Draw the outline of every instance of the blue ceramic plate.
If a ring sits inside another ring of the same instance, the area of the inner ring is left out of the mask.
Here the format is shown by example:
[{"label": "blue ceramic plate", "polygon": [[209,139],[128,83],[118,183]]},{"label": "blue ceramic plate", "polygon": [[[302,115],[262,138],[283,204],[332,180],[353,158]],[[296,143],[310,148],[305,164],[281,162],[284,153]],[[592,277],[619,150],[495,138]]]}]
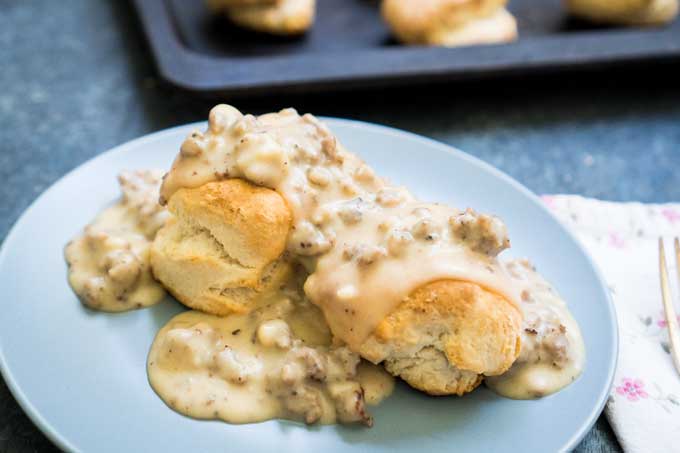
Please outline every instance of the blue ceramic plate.
[{"label": "blue ceramic plate", "polygon": [[435,451],[495,452],[514,451],[555,451],[573,448],[594,423],[605,403],[613,377],[618,341],[614,310],[600,276],[580,246],[528,190],[501,172],[463,153],[432,140],[380,126],[328,118],[328,123],[348,148],[360,153],[379,173],[411,188],[421,198],[499,214],[507,223],[513,244],[512,255],[530,257],[568,302],[583,331],[588,355],[585,372],[573,385],[555,395],[536,401],[517,401],[500,398],[484,387],[464,397],[428,397],[399,384],[393,396],[373,411],[376,423],[372,429],[337,426],[306,426],[284,420],[238,426],[215,421],[196,421],[171,411],[148,385],[145,369],[147,351],[158,329],[184,308],[170,298],[153,308],[120,314],[103,314],[83,308],[67,285],[62,248],[96,213],[119,196],[115,175],[123,169],[168,168],[187,132],[203,124],[173,128],[127,143],[80,166],[45,192],[22,216],[6,239],[0,253],[0,285],[3,295],[0,335],[0,366],[11,391],[34,422],[62,449],[78,451],[118,452],[127,451],[292,451],[337,452],[346,450],[392,452]]}]

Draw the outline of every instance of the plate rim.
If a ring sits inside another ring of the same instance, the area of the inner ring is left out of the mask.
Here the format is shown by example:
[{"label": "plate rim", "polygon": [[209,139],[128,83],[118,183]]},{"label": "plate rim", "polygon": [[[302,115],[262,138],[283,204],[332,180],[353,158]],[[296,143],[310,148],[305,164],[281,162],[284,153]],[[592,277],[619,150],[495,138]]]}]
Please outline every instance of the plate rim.
[{"label": "plate rim", "polygon": [[[613,351],[607,367],[607,382],[598,396],[598,402],[579,428],[564,445],[561,451],[568,451],[576,447],[594,425],[604,408],[613,384],[619,354],[620,338],[616,309],[601,272],[588,252],[574,235],[541,200],[538,196],[521,183],[496,167],[451,145],[422,135],[385,125],[357,120],[333,117],[319,116],[321,120],[329,122],[330,128],[337,124],[396,137],[405,137],[445,152],[491,173],[494,177],[502,180],[510,185],[553,219],[562,233],[571,239],[573,243],[585,258],[596,278],[605,301],[611,327]],[[71,169],[48,187],[26,208],[12,225],[0,246],[0,268],[7,259],[7,250],[30,213],[46,195],[76,173],[90,166],[95,161],[111,154],[124,151],[125,149],[138,147],[167,135],[175,134],[181,130],[205,127],[206,120],[167,128],[138,137],[113,147],[92,157]],[[15,380],[5,357],[1,335],[0,338],[0,373],[15,400],[34,425],[52,442],[59,448],[65,451],[78,451],[78,449],[47,421],[23,391],[19,382]]]}]

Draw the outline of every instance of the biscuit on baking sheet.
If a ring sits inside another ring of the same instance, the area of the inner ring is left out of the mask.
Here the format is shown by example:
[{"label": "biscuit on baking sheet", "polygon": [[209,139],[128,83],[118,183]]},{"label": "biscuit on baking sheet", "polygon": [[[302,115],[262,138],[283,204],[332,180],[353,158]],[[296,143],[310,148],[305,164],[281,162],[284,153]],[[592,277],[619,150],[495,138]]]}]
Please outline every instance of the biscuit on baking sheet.
[{"label": "biscuit on baking sheet", "polygon": [[513,41],[517,38],[517,26],[515,18],[505,9],[506,0],[383,0],[381,9],[383,17],[398,40],[408,44],[417,44],[451,46],[497,43]]},{"label": "biscuit on baking sheet", "polygon": [[479,44],[489,44],[515,41],[517,37],[517,26],[515,18],[505,8],[501,8],[496,12],[489,16],[468,22],[458,27],[452,28],[441,28],[430,34],[430,41],[437,44],[450,47]]},{"label": "biscuit on baking sheet", "polygon": [[679,0],[565,0],[566,8],[572,15],[595,22],[628,25],[661,25],[673,21],[678,14]]},{"label": "biscuit on baking sheet", "polygon": [[222,12],[235,23],[243,27],[261,32],[279,35],[295,35],[304,33],[313,25],[316,7],[316,0],[210,0],[209,4],[214,10]]},{"label": "biscuit on baking sheet", "polygon": [[209,8],[214,11],[218,12],[223,10],[229,7],[246,6],[261,5],[273,5],[281,3],[282,0],[206,0]]}]

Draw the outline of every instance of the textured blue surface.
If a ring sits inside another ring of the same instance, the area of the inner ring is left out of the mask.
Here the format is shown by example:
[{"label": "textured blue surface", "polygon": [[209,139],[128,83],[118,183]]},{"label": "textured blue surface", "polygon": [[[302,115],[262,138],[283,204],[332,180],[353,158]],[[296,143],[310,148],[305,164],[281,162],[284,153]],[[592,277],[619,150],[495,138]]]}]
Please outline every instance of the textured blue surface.
[{"label": "textured blue surface", "polygon": [[[294,105],[304,111],[388,124],[448,142],[496,166],[539,193],[575,193],[615,200],[680,201],[680,106],[680,64],[657,64],[578,74],[566,74],[478,83],[399,88],[352,93],[230,100],[243,109],[258,112]],[[132,138],[170,126],[204,119],[210,106],[219,99],[196,99],[188,94],[175,92],[160,84],[133,11],[127,2],[72,0],[63,2],[6,0],[0,3],[0,181],[0,239],[4,238],[9,228],[33,199],[58,178],[92,156]],[[0,451],[33,451],[50,445],[25,417],[0,382]],[[619,449],[604,418],[579,447],[579,452]]]}]

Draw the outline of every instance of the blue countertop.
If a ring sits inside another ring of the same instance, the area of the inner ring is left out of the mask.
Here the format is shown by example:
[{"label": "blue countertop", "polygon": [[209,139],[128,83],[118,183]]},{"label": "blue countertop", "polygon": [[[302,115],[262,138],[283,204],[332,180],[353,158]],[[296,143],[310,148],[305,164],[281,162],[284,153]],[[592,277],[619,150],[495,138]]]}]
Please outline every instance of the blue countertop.
[{"label": "blue countertop", "polygon": [[[161,84],[134,12],[127,2],[74,0],[69,2],[3,2],[0,6],[0,179],[0,240],[23,211],[47,187],[80,163],[122,142],[159,129],[205,119],[210,106],[220,101],[230,101],[243,110],[258,113],[291,105],[321,115],[346,117],[391,125],[447,142],[500,168],[538,193],[574,193],[611,200],[655,202],[680,201],[680,64],[674,63],[624,67],[618,69],[459,84],[395,88],[345,93],[229,99],[199,99]],[[54,449],[17,406],[4,383],[0,381],[0,451],[39,451]],[[621,450],[603,416],[576,451],[583,452]]]}]

